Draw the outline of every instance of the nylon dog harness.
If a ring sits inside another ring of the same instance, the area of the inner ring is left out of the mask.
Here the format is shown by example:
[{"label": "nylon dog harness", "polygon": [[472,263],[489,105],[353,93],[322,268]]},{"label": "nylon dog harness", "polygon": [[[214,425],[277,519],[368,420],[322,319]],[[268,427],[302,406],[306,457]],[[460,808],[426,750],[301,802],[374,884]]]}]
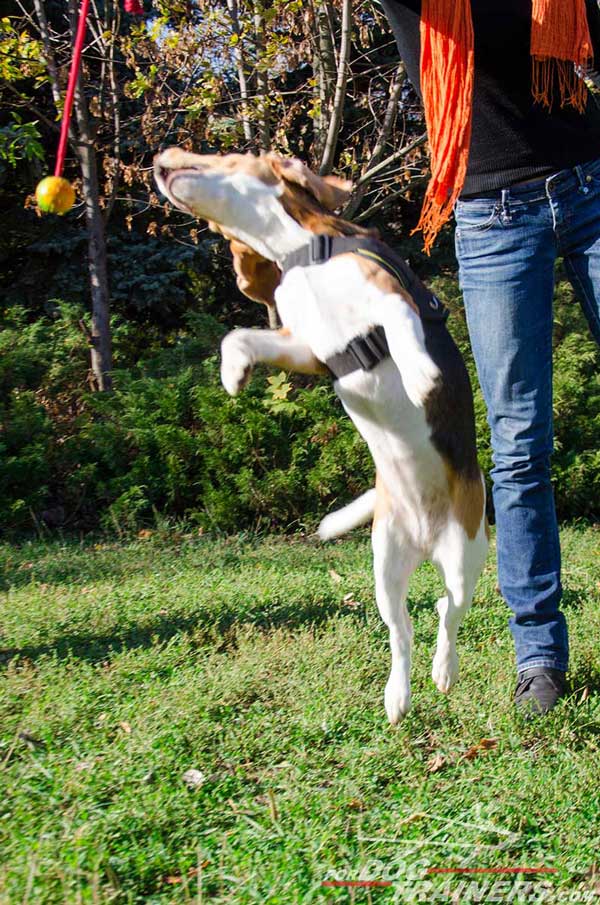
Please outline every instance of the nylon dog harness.
[{"label": "nylon dog harness", "polygon": [[[380,240],[368,237],[334,237],[317,234],[311,238],[310,242],[285,257],[280,264],[283,275],[296,266],[306,267],[325,263],[339,254],[354,253],[377,263],[399,282],[401,287],[410,294],[423,321],[445,323],[449,312],[440,301],[423,283],[403,259]],[[335,380],[360,369],[369,371],[390,355],[389,348],[383,327],[379,324],[366,334],[353,338],[343,351],[327,359],[325,363]]]}]

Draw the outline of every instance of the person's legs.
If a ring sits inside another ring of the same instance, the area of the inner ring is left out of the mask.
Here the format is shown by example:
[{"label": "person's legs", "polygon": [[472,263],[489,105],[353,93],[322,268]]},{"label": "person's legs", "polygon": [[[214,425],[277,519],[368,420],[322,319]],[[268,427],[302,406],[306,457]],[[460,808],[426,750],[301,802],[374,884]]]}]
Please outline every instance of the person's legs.
[{"label": "person's legs", "polygon": [[549,185],[550,201],[555,214],[559,253],[564,255],[565,268],[583,309],[592,333],[600,345],[600,160],[576,167],[577,185],[571,185],[568,191],[562,185],[554,192],[551,179]]},{"label": "person's legs", "polygon": [[540,666],[566,671],[568,663],[568,643],[565,619],[559,608],[561,593],[559,540],[550,475],[550,459],[553,441],[552,410],[552,298],[556,247],[552,215],[543,182],[518,194],[503,193],[503,198],[458,202],[456,212],[456,247],[470,337],[487,409],[493,444],[493,493],[496,517],[498,570],[501,591],[513,614],[510,623],[515,643],[518,672]]}]

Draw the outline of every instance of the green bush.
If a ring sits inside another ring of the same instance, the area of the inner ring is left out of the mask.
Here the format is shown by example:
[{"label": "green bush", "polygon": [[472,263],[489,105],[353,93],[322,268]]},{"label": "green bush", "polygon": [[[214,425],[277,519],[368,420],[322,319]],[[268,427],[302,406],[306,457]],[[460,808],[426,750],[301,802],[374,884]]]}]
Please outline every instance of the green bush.
[{"label": "green bush", "polygon": [[[207,529],[224,531],[314,525],[329,503],[347,499],[372,484],[373,470],[366,448],[343,412],[328,383],[293,387],[260,369],[248,390],[233,400],[221,388],[215,352],[223,329],[207,315],[190,315],[187,332],[174,338],[168,346],[152,350],[136,367],[115,370],[113,394],[96,394],[86,391],[87,347],[78,325],[81,311],[63,305],[53,319],[43,318],[28,326],[12,311],[0,333],[0,350],[5,352],[0,370],[2,458],[0,464],[0,524],[14,530],[37,524],[91,527],[97,524],[127,532],[152,521],[157,513],[185,519]],[[127,345],[127,329],[115,325],[115,360],[120,358],[119,341]]]},{"label": "green bush", "polygon": [[[43,525],[85,529],[100,526],[126,533],[164,517],[182,519],[210,531],[311,529],[327,510],[350,500],[373,483],[373,467],[365,445],[344,413],[328,382],[273,374],[259,367],[249,387],[237,399],[228,398],[220,384],[216,351],[224,328],[207,312],[186,315],[186,329],[164,338],[160,346],[150,346],[142,360],[131,366],[131,326],[120,320],[114,323],[115,360],[114,393],[103,395],[88,392],[88,344],[78,324],[83,313],[76,306],[57,303],[53,315],[28,323],[18,310],[6,313],[0,332],[0,524],[11,531]],[[556,300],[555,398],[556,453],[554,459],[554,480],[560,517],[596,517],[600,511],[600,356],[567,283],[559,282]],[[484,404],[478,389],[457,284],[453,277],[438,278],[434,286],[451,308],[450,327],[465,356],[474,386],[480,460],[486,473],[492,464]]]}]

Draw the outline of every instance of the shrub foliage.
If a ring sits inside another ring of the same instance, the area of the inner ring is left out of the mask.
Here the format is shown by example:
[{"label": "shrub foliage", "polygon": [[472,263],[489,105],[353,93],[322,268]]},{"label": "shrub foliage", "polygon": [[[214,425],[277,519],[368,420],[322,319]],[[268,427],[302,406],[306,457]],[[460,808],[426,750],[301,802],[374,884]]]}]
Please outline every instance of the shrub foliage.
[{"label": "shrub foliage", "polygon": [[[113,394],[99,394],[88,391],[88,347],[79,307],[58,302],[50,313],[28,323],[21,307],[4,312],[0,333],[0,525],[12,531],[41,526],[88,529],[99,525],[120,531],[134,530],[161,517],[179,518],[211,531],[311,529],[328,508],[345,502],[373,484],[373,467],[367,450],[327,383],[258,369],[249,387],[236,399],[228,398],[219,382],[217,349],[225,327],[202,306],[186,314],[183,326],[167,338],[150,342],[142,357],[125,320],[113,323],[117,366]],[[596,517],[600,511],[600,395],[599,354],[568,284],[559,280],[556,296],[555,401],[556,452],[554,458],[554,480],[560,517]],[[453,277],[439,278],[434,287],[451,308],[450,326],[468,362],[474,386],[476,381],[457,284]],[[486,473],[492,464],[484,404],[477,389],[475,395],[480,459]]]}]

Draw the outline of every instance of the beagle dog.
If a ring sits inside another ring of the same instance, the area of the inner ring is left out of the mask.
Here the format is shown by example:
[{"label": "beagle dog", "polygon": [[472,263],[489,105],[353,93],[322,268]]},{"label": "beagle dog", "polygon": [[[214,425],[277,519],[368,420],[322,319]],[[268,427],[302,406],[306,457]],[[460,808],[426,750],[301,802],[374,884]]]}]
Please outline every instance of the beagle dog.
[{"label": "beagle dog", "polygon": [[[440,691],[446,694],[458,679],[457,632],[471,601],[488,549],[488,532],[485,510],[485,485],[477,462],[472,394],[464,363],[442,319],[428,320],[398,268],[385,266],[385,254],[361,253],[342,243],[373,238],[373,233],[332,214],[348,198],[352,185],[336,176],[317,177],[302,162],[273,155],[195,155],[173,147],[156,156],[154,166],[158,187],[176,207],[204,220],[230,240],[239,287],[249,297],[277,308],[283,330],[235,329],[222,342],[222,383],[229,394],[236,395],[245,385],[258,361],[287,370],[318,375],[333,370],[334,387],[345,409],[368,445],[376,467],[376,486],[353,503],[323,520],[318,533],[328,539],[373,518],[372,541],[377,606],[389,630],[391,669],[383,697],[389,722],[396,725],[410,709],[411,623],[406,603],[409,578],[426,558],[437,566],[445,584],[445,595],[437,601],[439,627],[431,677]],[[337,373],[326,364],[347,357],[349,348],[377,334],[380,356],[362,366],[358,363]],[[341,252],[317,261],[302,256],[318,236],[340,243]]]}]

